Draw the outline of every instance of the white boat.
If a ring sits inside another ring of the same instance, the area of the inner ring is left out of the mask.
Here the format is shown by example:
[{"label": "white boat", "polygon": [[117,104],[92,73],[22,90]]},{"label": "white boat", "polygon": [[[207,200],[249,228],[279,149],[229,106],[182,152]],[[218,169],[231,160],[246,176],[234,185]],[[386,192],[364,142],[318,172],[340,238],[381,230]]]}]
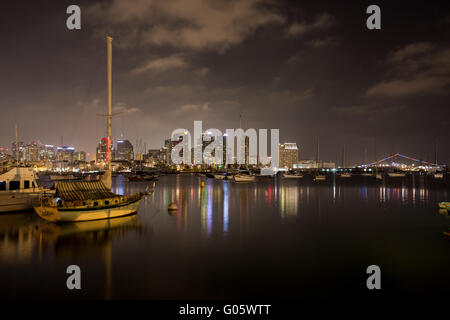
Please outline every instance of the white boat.
[{"label": "white boat", "polygon": [[351,178],[352,176],[352,174],[348,172],[345,172],[339,175],[341,176],[339,177],[344,178]]},{"label": "white boat", "polygon": [[388,172],[388,176],[392,178],[397,178],[404,177],[406,174],[402,172]]},{"label": "white boat", "polygon": [[49,189],[38,187],[33,169],[26,167],[16,167],[0,175],[0,212],[12,212],[16,211],[29,210],[39,203],[39,197],[45,192],[49,193],[53,192]]},{"label": "white boat", "polygon": [[234,176],[234,181],[237,182],[253,182],[255,180],[255,176],[254,175],[246,174],[238,174]]},{"label": "white boat", "polygon": [[118,217],[128,215],[137,212],[143,194],[139,193],[131,196],[120,195],[112,193],[101,181],[78,181],[76,182],[57,182],[55,187],[57,191],[53,197],[42,197],[39,204],[34,207],[37,214],[42,218],[48,221],[53,222],[88,221],[94,220]]},{"label": "white boat", "polygon": [[435,179],[443,179],[443,173],[435,173],[434,176]]},{"label": "white boat", "polygon": [[221,180],[226,180],[227,178],[227,176],[223,174],[214,174],[213,177],[214,175],[214,179]]},{"label": "white boat", "polygon": [[319,174],[315,175],[315,176],[313,180],[316,181],[324,181],[326,180],[326,176],[324,175]]},{"label": "white boat", "polygon": [[283,174],[283,178],[290,179],[299,179],[303,178],[303,175],[299,174],[285,173]]}]

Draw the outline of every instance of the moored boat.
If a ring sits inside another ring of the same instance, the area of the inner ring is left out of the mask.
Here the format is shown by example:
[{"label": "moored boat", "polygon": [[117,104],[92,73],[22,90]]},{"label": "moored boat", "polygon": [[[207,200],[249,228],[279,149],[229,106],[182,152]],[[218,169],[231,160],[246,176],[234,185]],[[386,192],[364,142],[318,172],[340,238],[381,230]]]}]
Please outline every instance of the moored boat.
[{"label": "moored boat", "polygon": [[345,172],[339,175],[341,176],[339,177],[344,178],[351,178],[352,176],[352,174],[348,172]]},{"label": "moored boat", "polygon": [[228,177],[224,174],[214,174],[214,179],[219,180],[226,180],[227,178]]},{"label": "moored boat", "polygon": [[326,176],[321,174],[316,174],[313,180],[316,181],[324,181],[326,180]]},{"label": "moored boat", "polygon": [[438,205],[440,209],[445,209],[449,210],[450,208],[450,202],[439,202]]},{"label": "moored boat", "polygon": [[111,137],[112,127],[111,123],[112,113],[112,38],[107,36],[107,45],[108,61],[107,65],[108,95],[107,132],[107,167],[100,181],[63,181],[55,183],[55,195],[50,197],[45,196],[40,198],[40,204],[34,207],[37,214],[42,218],[48,221],[55,222],[88,221],[93,220],[113,218],[128,215],[137,212],[141,200],[144,194],[140,193],[133,195],[122,195],[111,193],[112,180],[111,159]]},{"label": "moored boat", "polygon": [[29,210],[39,203],[39,197],[45,193],[52,193],[53,191],[49,189],[40,187],[37,185],[35,175],[32,168],[24,167],[15,167],[10,170],[0,175],[0,212],[12,212],[16,211]]},{"label": "moored boat", "polygon": [[255,176],[251,174],[247,171],[243,171],[243,172],[237,174],[233,177],[235,182],[251,182],[255,181]]},{"label": "moored boat", "polygon": [[389,177],[394,178],[400,178],[405,176],[407,174],[403,172],[389,172],[387,173]]},{"label": "moored boat", "polygon": [[303,175],[299,173],[284,173],[283,176],[283,178],[288,179],[299,179],[303,178]]},{"label": "moored boat", "polygon": [[55,222],[86,221],[110,218],[118,217],[128,215],[137,212],[141,200],[144,194],[140,193],[130,196],[114,194],[100,181],[79,181],[75,182],[57,182],[55,186],[56,191],[54,196],[50,197],[41,197],[40,204],[34,207],[36,213],[42,218],[48,221]]},{"label": "moored boat", "polygon": [[435,179],[443,179],[443,173],[435,173],[434,176]]}]

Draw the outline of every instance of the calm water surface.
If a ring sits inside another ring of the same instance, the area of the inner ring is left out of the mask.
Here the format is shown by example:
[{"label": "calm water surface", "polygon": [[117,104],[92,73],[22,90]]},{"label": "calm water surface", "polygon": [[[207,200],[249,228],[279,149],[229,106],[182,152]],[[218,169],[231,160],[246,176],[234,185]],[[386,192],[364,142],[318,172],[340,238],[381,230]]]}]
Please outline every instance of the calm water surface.
[{"label": "calm water surface", "polygon": [[[449,187],[443,184],[437,186],[419,176],[396,181],[376,182],[368,178],[354,178],[345,182],[331,176],[324,184],[314,183],[307,177],[299,181],[266,178],[253,183],[238,183],[201,178],[193,175],[161,176],[154,193],[142,201],[138,214],[109,220],[63,224],[51,224],[40,219],[32,212],[0,215],[0,298],[117,298],[121,299],[274,298],[332,298],[368,294],[365,284],[367,265],[376,264],[381,268],[383,293],[416,297],[449,294],[450,243],[441,233],[450,227],[450,218],[447,213],[438,211],[437,202],[449,200]],[[72,264],[80,265],[82,272],[82,291],[66,290],[66,267]],[[114,180],[113,191],[126,194],[145,190],[146,183],[130,182],[120,175]],[[178,203],[178,210],[170,214],[165,210],[170,202]]]}]

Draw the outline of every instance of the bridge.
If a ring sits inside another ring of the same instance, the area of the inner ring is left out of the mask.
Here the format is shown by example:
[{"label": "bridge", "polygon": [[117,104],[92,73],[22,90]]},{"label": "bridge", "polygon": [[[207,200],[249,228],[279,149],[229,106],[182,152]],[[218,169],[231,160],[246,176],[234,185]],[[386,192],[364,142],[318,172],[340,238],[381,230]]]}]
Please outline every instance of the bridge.
[{"label": "bridge", "polygon": [[368,167],[395,167],[407,169],[412,168],[428,170],[439,169],[447,166],[445,165],[439,165],[439,164],[426,161],[407,156],[399,153],[396,153],[385,158],[378,160],[374,162],[360,165],[359,167],[365,168]]}]

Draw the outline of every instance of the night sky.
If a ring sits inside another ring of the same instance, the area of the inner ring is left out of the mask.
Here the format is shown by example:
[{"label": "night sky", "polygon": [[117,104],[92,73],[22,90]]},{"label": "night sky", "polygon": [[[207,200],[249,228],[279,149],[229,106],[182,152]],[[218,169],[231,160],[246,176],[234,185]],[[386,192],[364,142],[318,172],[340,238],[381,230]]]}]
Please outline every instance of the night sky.
[{"label": "night sky", "polygon": [[[14,121],[18,121],[20,141],[38,140],[43,143],[59,145],[63,135],[64,143],[93,154],[99,139],[106,135],[105,118],[97,115],[106,113],[106,34],[113,35],[113,112],[122,112],[113,119],[113,138],[129,139],[142,153],[145,143],[148,148],[159,148],[175,128],[193,129],[193,120],[203,120],[203,128],[238,128],[241,113],[244,128],[280,128],[280,142],[298,142],[301,160],[315,158],[316,138],[320,137],[322,160],[340,161],[342,148],[346,144],[348,164],[361,164],[366,148],[369,160],[374,159],[374,144],[379,158],[397,152],[434,162],[435,144],[437,140],[439,163],[448,163],[450,158],[449,130],[450,126],[450,2],[424,1],[268,1],[258,0],[226,1],[189,0],[159,1],[56,1],[2,1],[0,25],[0,69],[2,73],[0,89],[0,146],[10,148],[14,137]],[[71,3],[81,6],[81,30],[73,31],[66,29],[66,9]],[[382,30],[368,30],[366,9],[371,3],[381,6]]]}]

